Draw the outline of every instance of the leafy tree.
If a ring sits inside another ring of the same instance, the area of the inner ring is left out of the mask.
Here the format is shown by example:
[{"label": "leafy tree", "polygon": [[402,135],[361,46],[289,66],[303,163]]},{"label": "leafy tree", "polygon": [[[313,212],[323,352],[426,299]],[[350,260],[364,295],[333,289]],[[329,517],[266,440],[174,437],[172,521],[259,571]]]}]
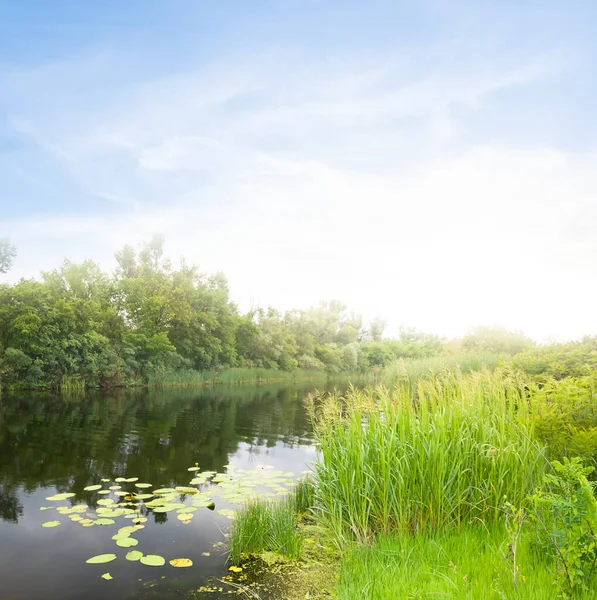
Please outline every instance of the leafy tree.
[{"label": "leafy tree", "polygon": [[12,266],[12,264],[17,253],[16,248],[7,238],[0,238],[0,273],[4,274],[8,272]]}]

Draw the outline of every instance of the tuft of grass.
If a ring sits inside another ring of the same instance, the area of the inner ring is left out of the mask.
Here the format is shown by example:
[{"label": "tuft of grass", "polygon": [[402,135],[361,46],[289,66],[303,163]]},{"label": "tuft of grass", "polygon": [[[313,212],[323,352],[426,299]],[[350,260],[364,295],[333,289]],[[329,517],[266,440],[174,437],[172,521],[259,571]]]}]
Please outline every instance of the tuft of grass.
[{"label": "tuft of grass", "polygon": [[[552,600],[558,595],[553,580],[553,561],[535,549],[531,540],[521,539],[517,554],[517,584],[513,580],[513,568],[512,557],[508,552],[507,535],[501,527],[486,528],[477,525],[420,534],[416,536],[397,533],[379,537],[370,545],[356,546],[343,556],[340,567],[340,577],[337,593],[340,600],[385,600],[431,598],[444,598],[468,600],[502,600],[506,598],[513,600]],[[578,596],[578,600],[588,600],[594,596],[592,591]]]},{"label": "tuft of grass", "polygon": [[344,396],[329,394],[310,398],[307,406],[314,425],[320,451],[314,470],[316,518],[331,531],[336,544],[340,547],[353,540],[366,542],[377,534],[398,531],[417,532],[476,521],[494,522],[500,519],[504,498],[516,505],[522,505],[548,465],[543,452],[533,438],[533,426],[524,383],[508,373],[483,371],[465,376],[457,372],[418,382],[416,400],[405,387],[397,386],[392,392],[381,386],[373,390],[350,389]]},{"label": "tuft of grass", "polygon": [[302,515],[308,513],[312,508],[314,504],[315,494],[315,487],[312,479],[309,475],[299,480],[289,496],[288,501],[297,515]]},{"label": "tuft of grass", "polygon": [[289,559],[297,559],[301,557],[303,545],[302,537],[298,529],[298,518],[294,508],[294,504],[288,499],[279,502],[265,501],[251,501],[236,516],[231,528],[229,540],[229,556],[232,562],[237,563],[246,555],[257,555],[267,552],[272,552]]}]

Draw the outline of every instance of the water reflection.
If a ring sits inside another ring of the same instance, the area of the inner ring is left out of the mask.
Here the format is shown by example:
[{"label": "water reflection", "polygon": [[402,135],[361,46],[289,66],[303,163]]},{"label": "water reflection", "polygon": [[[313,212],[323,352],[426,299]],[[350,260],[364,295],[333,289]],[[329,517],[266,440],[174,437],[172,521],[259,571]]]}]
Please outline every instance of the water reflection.
[{"label": "water reflection", "polygon": [[[287,471],[300,472],[314,455],[312,437],[302,400],[312,387],[265,386],[257,388],[238,388],[191,390],[143,390],[69,397],[37,394],[0,397],[0,572],[3,600],[87,598],[105,598],[105,581],[98,581],[97,575],[84,565],[84,558],[105,548],[112,552],[113,542],[97,528],[73,530],[69,524],[48,531],[40,528],[50,511],[39,513],[45,497],[57,491],[75,491],[72,503],[84,501],[91,506],[90,495],[82,489],[107,477],[134,476],[164,488],[189,482],[188,466],[198,462],[202,470],[221,471],[229,464],[248,469],[263,461]],[[140,532],[146,552],[158,552],[165,541],[195,557],[198,568],[172,579],[172,574],[151,587],[154,597],[165,598],[182,586],[198,586],[211,575],[226,572],[223,552],[202,559],[201,552],[211,550],[213,542],[225,540],[216,515],[202,513],[190,527],[181,527],[176,518],[169,524],[166,513],[151,514],[153,526]],[[115,564],[109,594],[114,598],[129,598],[141,593],[138,586],[147,584],[147,573],[136,566]]]}]

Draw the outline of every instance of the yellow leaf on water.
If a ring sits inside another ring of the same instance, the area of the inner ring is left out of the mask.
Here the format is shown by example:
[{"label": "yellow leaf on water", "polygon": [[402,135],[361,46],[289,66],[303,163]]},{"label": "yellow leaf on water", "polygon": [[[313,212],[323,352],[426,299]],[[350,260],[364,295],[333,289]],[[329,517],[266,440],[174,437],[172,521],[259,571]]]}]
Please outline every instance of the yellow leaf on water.
[{"label": "yellow leaf on water", "polygon": [[169,561],[172,566],[180,568],[185,567],[191,567],[193,564],[192,560],[191,560],[187,558],[178,558]]}]

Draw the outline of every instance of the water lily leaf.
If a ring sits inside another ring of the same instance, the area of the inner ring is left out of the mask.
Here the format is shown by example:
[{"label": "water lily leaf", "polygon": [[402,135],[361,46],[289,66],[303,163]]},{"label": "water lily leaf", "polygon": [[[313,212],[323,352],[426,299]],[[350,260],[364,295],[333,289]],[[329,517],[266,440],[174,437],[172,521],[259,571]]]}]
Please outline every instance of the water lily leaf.
[{"label": "water lily leaf", "polygon": [[198,509],[197,507],[191,506],[186,506],[186,507],[178,509],[177,512],[178,513],[180,514],[185,513],[193,513],[197,511]]},{"label": "water lily leaf", "polygon": [[194,515],[195,514],[189,513],[181,513],[183,514],[178,514],[177,517],[180,520],[184,522],[189,522],[193,519]]},{"label": "water lily leaf", "polygon": [[136,524],[144,523],[148,521],[148,518],[144,517],[139,517],[132,522]]},{"label": "water lily leaf", "polygon": [[235,511],[231,509],[218,509],[217,513],[230,519],[234,519],[236,515]]},{"label": "water lily leaf", "polygon": [[111,519],[105,518],[101,518],[96,520],[95,519],[95,524],[100,525],[111,525],[115,524],[115,521]]},{"label": "water lily leaf", "polygon": [[71,521],[76,522],[78,522],[82,520],[84,518],[79,515],[75,514],[76,515],[72,515],[69,517]]},{"label": "water lily leaf", "polygon": [[191,472],[199,471],[201,469],[197,466],[192,467],[188,468],[188,471]]},{"label": "water lily leaf", "polygon": [[149,493],[145,493],[147,494],[140,494],[135,497],[138,500],[145,500],[153,497],[153,494]]},{"label": "water lily leaf", "polygon": [[208,557],[212,554],[209,552],[202,552],[202,556]]},{"label": "water lily leaf", "polygon": [[114,491],[115,495],[119,497],[127,496],[128,494],[128,492],[122,491]]},{"label": "water lily leaf", "polygon": [[85,562],[88,564],[102,564],[110,562],[117,558],[116,554],[101,554],[90,558]]},{"label": "water lily leaf", "polygon": [[143,553],[137,550],[132,550],[127,553],[125,558],[130,561],[138,561],[143,557]]},{"label": "water lily leaf", "polygon": [[127,480],[123,477],[117,477],[114,481],[117,483],[125,482]]},{"label": "water lily leaf", "polygon": [[49,507],[43,506],[38,510],[42,511],[47,510],[55,507]]},{"label": "water lily leaf", "polygon": [[211,502],[206,505],[206,508],[213,511],[215,508],[215,503],[213,502]]},{"label": "water lily leaf", "polygon": [[135,487],[139,488],[144,489],[151,487],[152,487],[152,484],[148,483],[137,483],[136,482]]},{"label": "water lily leaf", "polygon": [[106,483],[106,482],[110,482],[112,480],[105,478],[103,478],[102,477],[101,482]]},{"label": "water lily leaf", "polygon": [[84,491],[94,491],[99,490],[103,487],[100,485],[92,485],[84,487]]},{"label": "water lily leaf", "polygon": [[[134,477],[125,479],[122,480],[128,483],[132,483],[138,481],[139,478],[137,477]],[[117,479],[116,481],[118,481]]]},{"label": "water lily leaf", "polygon": [[105,573],[100,577],[106,580],[112,580],[113,578],[109,572]]},{"label": "water lily leaf", "polygon": [[109,494],[112,492],[108,489],[101,489],[96,492],[99,494]]},{"label": "water lily leaf", "polygon": [[165,560],[162,556],[156,555],[146,555],[141,558],[140,561],[143,564],[149,566],[154,566],[156,567],[165,565]]},{"label": "water lily leaf", "polygon": [[176,558],[178,559],[173,559],[169,561],[172,566],[178,568],[191,567],[193,564],[192,560],[187,558]]},{"label": "water lily leaf", "polygon": [[42,524],[42,527],[46,528],[50,528],[58,526],[61,524],[61,523],[62,522],[54,520],[56,521],[49,521]]},{"label": "water lily leaf", "polygon": [[95,523],[93,522],[85,522],[87,523],[80,522],[81,525],[85,527],[90,527],[95,525]]},{"label": "water lily leaf", "polygon": [[77,494],[73,493],[60,493],[46,498],[46,500],[51,501],[59,501],[67,499],[75,496]]},{"label": "water lily leaf", "polygon": [[110,506],[114,504],[115,503],[113,499],[108,499],[101,499],[97,501],[97,504],[103,506]]},{"label": "water lily leaf", "polygon": [[113,485],[115,486],[110,486],[109,489],[112,490],[120,490],[121,488],[121,486],[119,485]]},{"label": "water lily leaf", "polygon": [[137,546],[139,541],[134,538],[129,537],[125,537],[116,540],[116,544],[121,547],[125,548]]},{"label": "water lily leaf", "polygon": [[172,493],[176,491],[172,488],[159,488],[159,489],[153,491],[154,494],[163,494]]},{"label": "water lily leaf", "polygon": [[228,570],[235,573],[239,573],[243,571],[242,567],[234,566],[230,566]]}]

